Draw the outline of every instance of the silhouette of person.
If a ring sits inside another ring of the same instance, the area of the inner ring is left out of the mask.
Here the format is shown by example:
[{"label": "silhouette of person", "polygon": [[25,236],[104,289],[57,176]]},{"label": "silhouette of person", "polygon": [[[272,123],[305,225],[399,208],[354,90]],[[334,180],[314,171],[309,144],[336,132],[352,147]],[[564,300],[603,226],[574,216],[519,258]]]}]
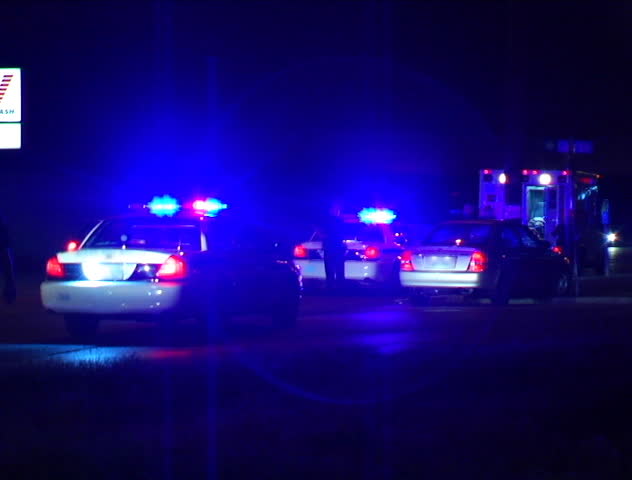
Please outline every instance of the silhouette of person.
[{"label": "silhouette of person", "polygon": [[0,271],[3,281],[3,290],[2,292],[4,300],[7,304],[11,304],[15,302],[16,298],[16,288],[10,237],[6,224],[0,216]]},{"label": "silhouette of person", "polygon": [[331,208],[327,217],[323,223],[321,231],[323,239],[324,262],[327,284],[328,288],[332,289],[344,286],[345,276],[344,268],[345,260],[346,246],[344,242],[344,222],[341,216],[341,209],[339,205],[335,204]]}]

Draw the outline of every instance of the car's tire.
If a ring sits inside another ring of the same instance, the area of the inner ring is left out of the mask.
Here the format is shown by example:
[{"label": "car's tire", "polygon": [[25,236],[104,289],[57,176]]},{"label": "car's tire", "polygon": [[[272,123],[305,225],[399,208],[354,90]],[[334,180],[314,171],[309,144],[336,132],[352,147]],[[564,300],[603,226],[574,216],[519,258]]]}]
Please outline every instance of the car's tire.
[{"label": "car's tire", "polygon": [[410,304],[414,306],[427,306],[431,304],[431,295],[422,293],[412,293],[409,297]]},{"label": "car's tire", "polygon": [[412,296],[410,300],[412,305],[414,306],[418,306],[422,307],[431,305],[431,297],[429,296],[417,295],[419,296]]},{"label": "car's tire", "polygon": [[561,272],[556,276],[552,289],[552,296],[557,297],[569,296],[571,292],[572,279],[570,274],[567,272]]},{"label": "car's tire", "polygon": [[498,306],[503,306],[508,305],[511,297],[511,280],[510,276],[505,273],[500,273],[496,286],[492,292],[490,299],[492,304]]},{"label": "car's tire", "polygon": [[72,339],[85,343],[93,342],[97,335],[99,324],[99,319],[93,316],[76,314],[69,314],[64,317],[66,331]]}]

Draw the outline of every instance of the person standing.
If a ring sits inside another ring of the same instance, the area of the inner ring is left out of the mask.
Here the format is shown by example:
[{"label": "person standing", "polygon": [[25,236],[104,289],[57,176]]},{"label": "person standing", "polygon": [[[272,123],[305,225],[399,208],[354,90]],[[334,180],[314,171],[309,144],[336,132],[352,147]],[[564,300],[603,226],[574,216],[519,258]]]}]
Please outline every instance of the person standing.
[{"label": "person standing", "polygon": [[323,239],[324,263],[328,289],[334,289],[343,287],[345,280],[345,260],[346,246],[344,242],[344,222],[341,216],[341,210],[340,206],[336,204],[331,208],[328,216],[323,223],[322,233]]}]

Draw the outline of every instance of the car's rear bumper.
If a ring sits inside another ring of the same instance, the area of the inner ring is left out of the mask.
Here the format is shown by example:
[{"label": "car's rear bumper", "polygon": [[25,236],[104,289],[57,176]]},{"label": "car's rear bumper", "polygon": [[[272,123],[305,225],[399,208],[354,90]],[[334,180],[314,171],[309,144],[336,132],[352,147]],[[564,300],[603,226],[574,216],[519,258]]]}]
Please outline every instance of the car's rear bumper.
[{"label": "car's rear bumper", "polygon": [[[383,276],[381,273],[379,263],[372,261],[345,261],[345,279],[356,281],[370,280],[375,281],[383,281]],[[326,274],[323,260],[295,260],[295,264],[300,268],[302,279],[307,281],[314,280],[326,280]]]},{"label": "car's rear bumper", "polygon": [[125,282],[91,281],[47,281],[42,283],[40,289],[43,306],[48,310],[58,313],[73,313],[107,315],[144,314],[158,314],[176,310],[181,307],[182,289],[182,284],[171,282],[162,282],[158,283],[129,281]]},{"label": "car's rear bumper", "polygon": [[401,286],[409,288],[428,288],[445,289],[449,288],[458,289],[493,289],[493,280],[490,276],[483,273],[463,272],[423,272],[419,271],[411,272],[407,272],[401,271],[400,276]]}]

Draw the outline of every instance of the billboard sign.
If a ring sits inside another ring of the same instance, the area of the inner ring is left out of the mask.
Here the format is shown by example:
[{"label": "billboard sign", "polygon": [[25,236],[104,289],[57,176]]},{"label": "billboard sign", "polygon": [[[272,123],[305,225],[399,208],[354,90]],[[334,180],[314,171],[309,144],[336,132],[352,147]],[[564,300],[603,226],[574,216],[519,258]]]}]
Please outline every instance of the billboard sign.
[{"label": "billboard sign", "polygon": [[0,68],[0,122],[21,122],[22,118],[21,103],[21,68]]}]

